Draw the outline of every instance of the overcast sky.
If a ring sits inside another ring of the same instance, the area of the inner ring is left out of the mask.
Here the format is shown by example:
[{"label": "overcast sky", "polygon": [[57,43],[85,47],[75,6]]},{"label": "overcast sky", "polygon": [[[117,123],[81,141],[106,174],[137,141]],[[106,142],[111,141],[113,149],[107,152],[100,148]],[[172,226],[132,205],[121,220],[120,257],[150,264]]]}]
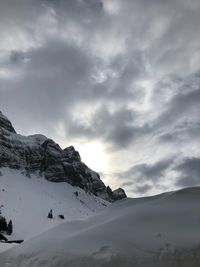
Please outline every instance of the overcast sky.
[{"label": "overcast sky", "polygon": [[24,135],[41,133],[53,139],[63,147],[74,145],[80,152],[83,160],[92,168],[100,172],[104,182],[113,188],[122,186],[130,196],[148,195],[187,186],[200,185],[200,0],[24,0],[0,0],[0,109],[12,122],[17,132]]}]

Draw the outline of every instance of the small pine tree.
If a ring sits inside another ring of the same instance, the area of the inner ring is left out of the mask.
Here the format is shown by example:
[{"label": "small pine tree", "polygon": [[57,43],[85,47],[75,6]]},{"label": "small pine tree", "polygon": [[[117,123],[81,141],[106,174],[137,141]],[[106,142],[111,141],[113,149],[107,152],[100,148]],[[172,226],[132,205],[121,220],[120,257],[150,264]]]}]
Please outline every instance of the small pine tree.
[{"label": "small pine tree", "polygon": [[53,218],[52,210],[52,208],[48,214],[48,218],[51,219]]},{"label": "small pine tree", "polygon": [[4,231],[3,232],[7,230],[7,223],[5,217],[2,217],[1,215],[0,220],[0,231]]},{"label": "small pine tree", "polygon": [[7,230],[6,231],[7,235],[11,235],[13,232],[13,225],[12,220],[10,220],[7,226]]}]

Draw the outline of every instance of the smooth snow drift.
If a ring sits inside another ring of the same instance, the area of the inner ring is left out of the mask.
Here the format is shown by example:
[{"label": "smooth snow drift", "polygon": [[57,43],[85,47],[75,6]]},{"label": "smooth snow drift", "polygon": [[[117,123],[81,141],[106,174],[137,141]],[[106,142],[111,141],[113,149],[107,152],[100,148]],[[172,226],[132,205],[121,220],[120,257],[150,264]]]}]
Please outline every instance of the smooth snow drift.
[{"label": "smooth snow drift", "polygon": [[61,224],[34,238],[5,252],[0,255],[0,266],[38,267],[42,266],[49,267],[118,267],[179,267],[200,267],[200,188],[196,187],[168,193],[152,197],[136,199],[125,199],[113,204],[103,212],[88,219]]},{"label": "smooth snow drift", "polygon": [[[32,175],[31,178],[26,177],[18,171],[5,168],[1,168],[0,183],[0,203],[2,215],[8,220],[12,219],[14,234],[8,238],[11,239],[24,239],[26,240],[39,234],[63,222],[83,219],[105,209],[105,207],[111,204],[91,194],[87,193],[78,187],[74,187],[66,183],[52,183],[43,178]],[[0,251],[4,250],[13,245],[7,245],[0,243]],[[47,218],[48,213],[52,208],[54,217],[52,220]],[[65,218],[64,221],[58,217],[59,214],[63,214]]]}]

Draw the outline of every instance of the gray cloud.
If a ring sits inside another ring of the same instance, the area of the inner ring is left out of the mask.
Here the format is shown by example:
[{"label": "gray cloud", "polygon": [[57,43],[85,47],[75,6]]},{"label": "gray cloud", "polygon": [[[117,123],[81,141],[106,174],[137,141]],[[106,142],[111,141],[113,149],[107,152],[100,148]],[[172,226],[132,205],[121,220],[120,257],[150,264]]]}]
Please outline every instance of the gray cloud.
[{"label": "gray cloud", "polygon": [[148,193],[148,190],[149,192],[152,188],[152,185],[148,184],[143,184],[145,185],[136,185],[136,186],[133,191],[134,193],[137,192],[139,194],[143,194]]},{"label": "gray cloud", "polygon": [[164,174],[164,173],[172,164],[174,160],[172,159],[164,159],[162,160],[150,165],[148,164],[141,164],[135,165],[124,172],[119,174],[120,177],[122,178],[126,178],[132,176],[135,180],[136,182],[140,181],[144,182],[145,181],[151,181],[155,182],[163,178]]},{"label": "gray cloud", "polygon": [[172,165],[173,161],[173,159],[165,159],[163,160],[158,162],[152,165],[142,164],[134,166],[133,172],[134,170],[138,175],[138,176],[137,180],[141,179],[142,180],[149,180],[155,182],[163,178],[165,171]]},{"label": "gray cloud", "polygon": [[158,120],[156,127],[166,126],[167,125],[179,122],[181,119],[185,118],[190,117],[191,112],[193,115],[191,119],[192,120],[198,119],[198,116],[200,109],[199,103],[200,99],[200,89],[197,90],[193,91],[192,91],[185,94],[181,94],[181,93],[175,96],[170,102],[167,110],[162,114]]},{"label": "gray cloud", "polygon": [[200,158],[192,157],[193,158],[188,158],[184,159],[184,161],[177,166],[175,168],[179,175],[176,183],[177,183],[178,186],[184,187],[189,186],[193,186],[200,185]]},{"label": "gray cloud", "polygon": [[140,139],[144,135],[145,135],[148,130],[148,125],[141,126],[135,126],[134,122],[136,115],[133,111],[128,109],[124,107],[118,109],[114,112],[109,111],[108,107],[103,105],[98,109],[94,113],[90,121],[82,124],[76,121],[76,122],[72,121],[72,123],[67,126],[67,131],[71,136],[79,138],[82,136],[100,139],[107,143],[108,146],[111,145],[112,149],[126,149],[131,143],[134,140]]},{"label": "gray cloud", "polygon": [[175,187],[183,187],[200,186],[200,157],[183,158],[181,157],[177,157],[173,159],[166,159],[162,160],[150,165],[146,164],[142,164],[136,165],[124,172],[116,174],[116,177],[121,181],[121,185],[132,190],[133,193],[137,195],[149,193],[157,187],[161,187],[165,188],[164,184],[165,184],[167,178],[166,173],[173,171],[175,174],[173,180]]},{"label": "gray cloud", "polygon": [[123,172],[117,173],[116,172],[115,176],[120,182],[122,187],[128,188],[131,192],[137,195],[147,194],[151,194],[152,191],[156,188],[164,188],[164,184],[162,187],[163,182],[165,182],[166,178],[166,173],[174,167],[175,163],[175,158],[169,158],[167,159],[163,159],[158,161],[153,164],[147,164],[145,163],[141,164],[137,164],[131,167],[127,170]]}]

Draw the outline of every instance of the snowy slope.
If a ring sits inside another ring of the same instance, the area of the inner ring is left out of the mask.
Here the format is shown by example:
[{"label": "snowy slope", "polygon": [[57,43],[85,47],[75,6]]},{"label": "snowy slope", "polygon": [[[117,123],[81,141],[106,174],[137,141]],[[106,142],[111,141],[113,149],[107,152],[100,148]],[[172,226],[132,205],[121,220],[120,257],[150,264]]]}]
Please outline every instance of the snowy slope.
[{"label": "snowy slope", "polygon": [[[99,212],[106,208],[109,203],[91,194],[87,193],[78,187],[73,187],[66,183],[52,183],[41,177],[34,175],[29,178],[21,174],[20,171],[13,170],[6,168],[0,168],[0,202],[2,214],[8,220],[12,219],[14,231],[13,235],[8,238],[15,239],[24,239],[26,240],[43,232],[63,222],[86,218]],[[54,216],[53,220],[47,219],[47,215],[51,208]],[[0,251],[5,249],[5,245],[0,242]],[[65,216],[65,220],[60,219],[57,215],[62,214]],[[78,197],[73,193],[78,191]]]},{"label": "snowy slope", "polygon": [[195,187],[167,193],[153,197],[134,199],[125,199],[113,204],[103,212],[85,220],[66,223],[59,225],[54,228],[49,230],[41,235],[11,249],[0,255],[0,266],[37,267],[43,266],[47,267],[79,267],[83,266],[88,267],[148,267],[200,267],[200,187]]}]

